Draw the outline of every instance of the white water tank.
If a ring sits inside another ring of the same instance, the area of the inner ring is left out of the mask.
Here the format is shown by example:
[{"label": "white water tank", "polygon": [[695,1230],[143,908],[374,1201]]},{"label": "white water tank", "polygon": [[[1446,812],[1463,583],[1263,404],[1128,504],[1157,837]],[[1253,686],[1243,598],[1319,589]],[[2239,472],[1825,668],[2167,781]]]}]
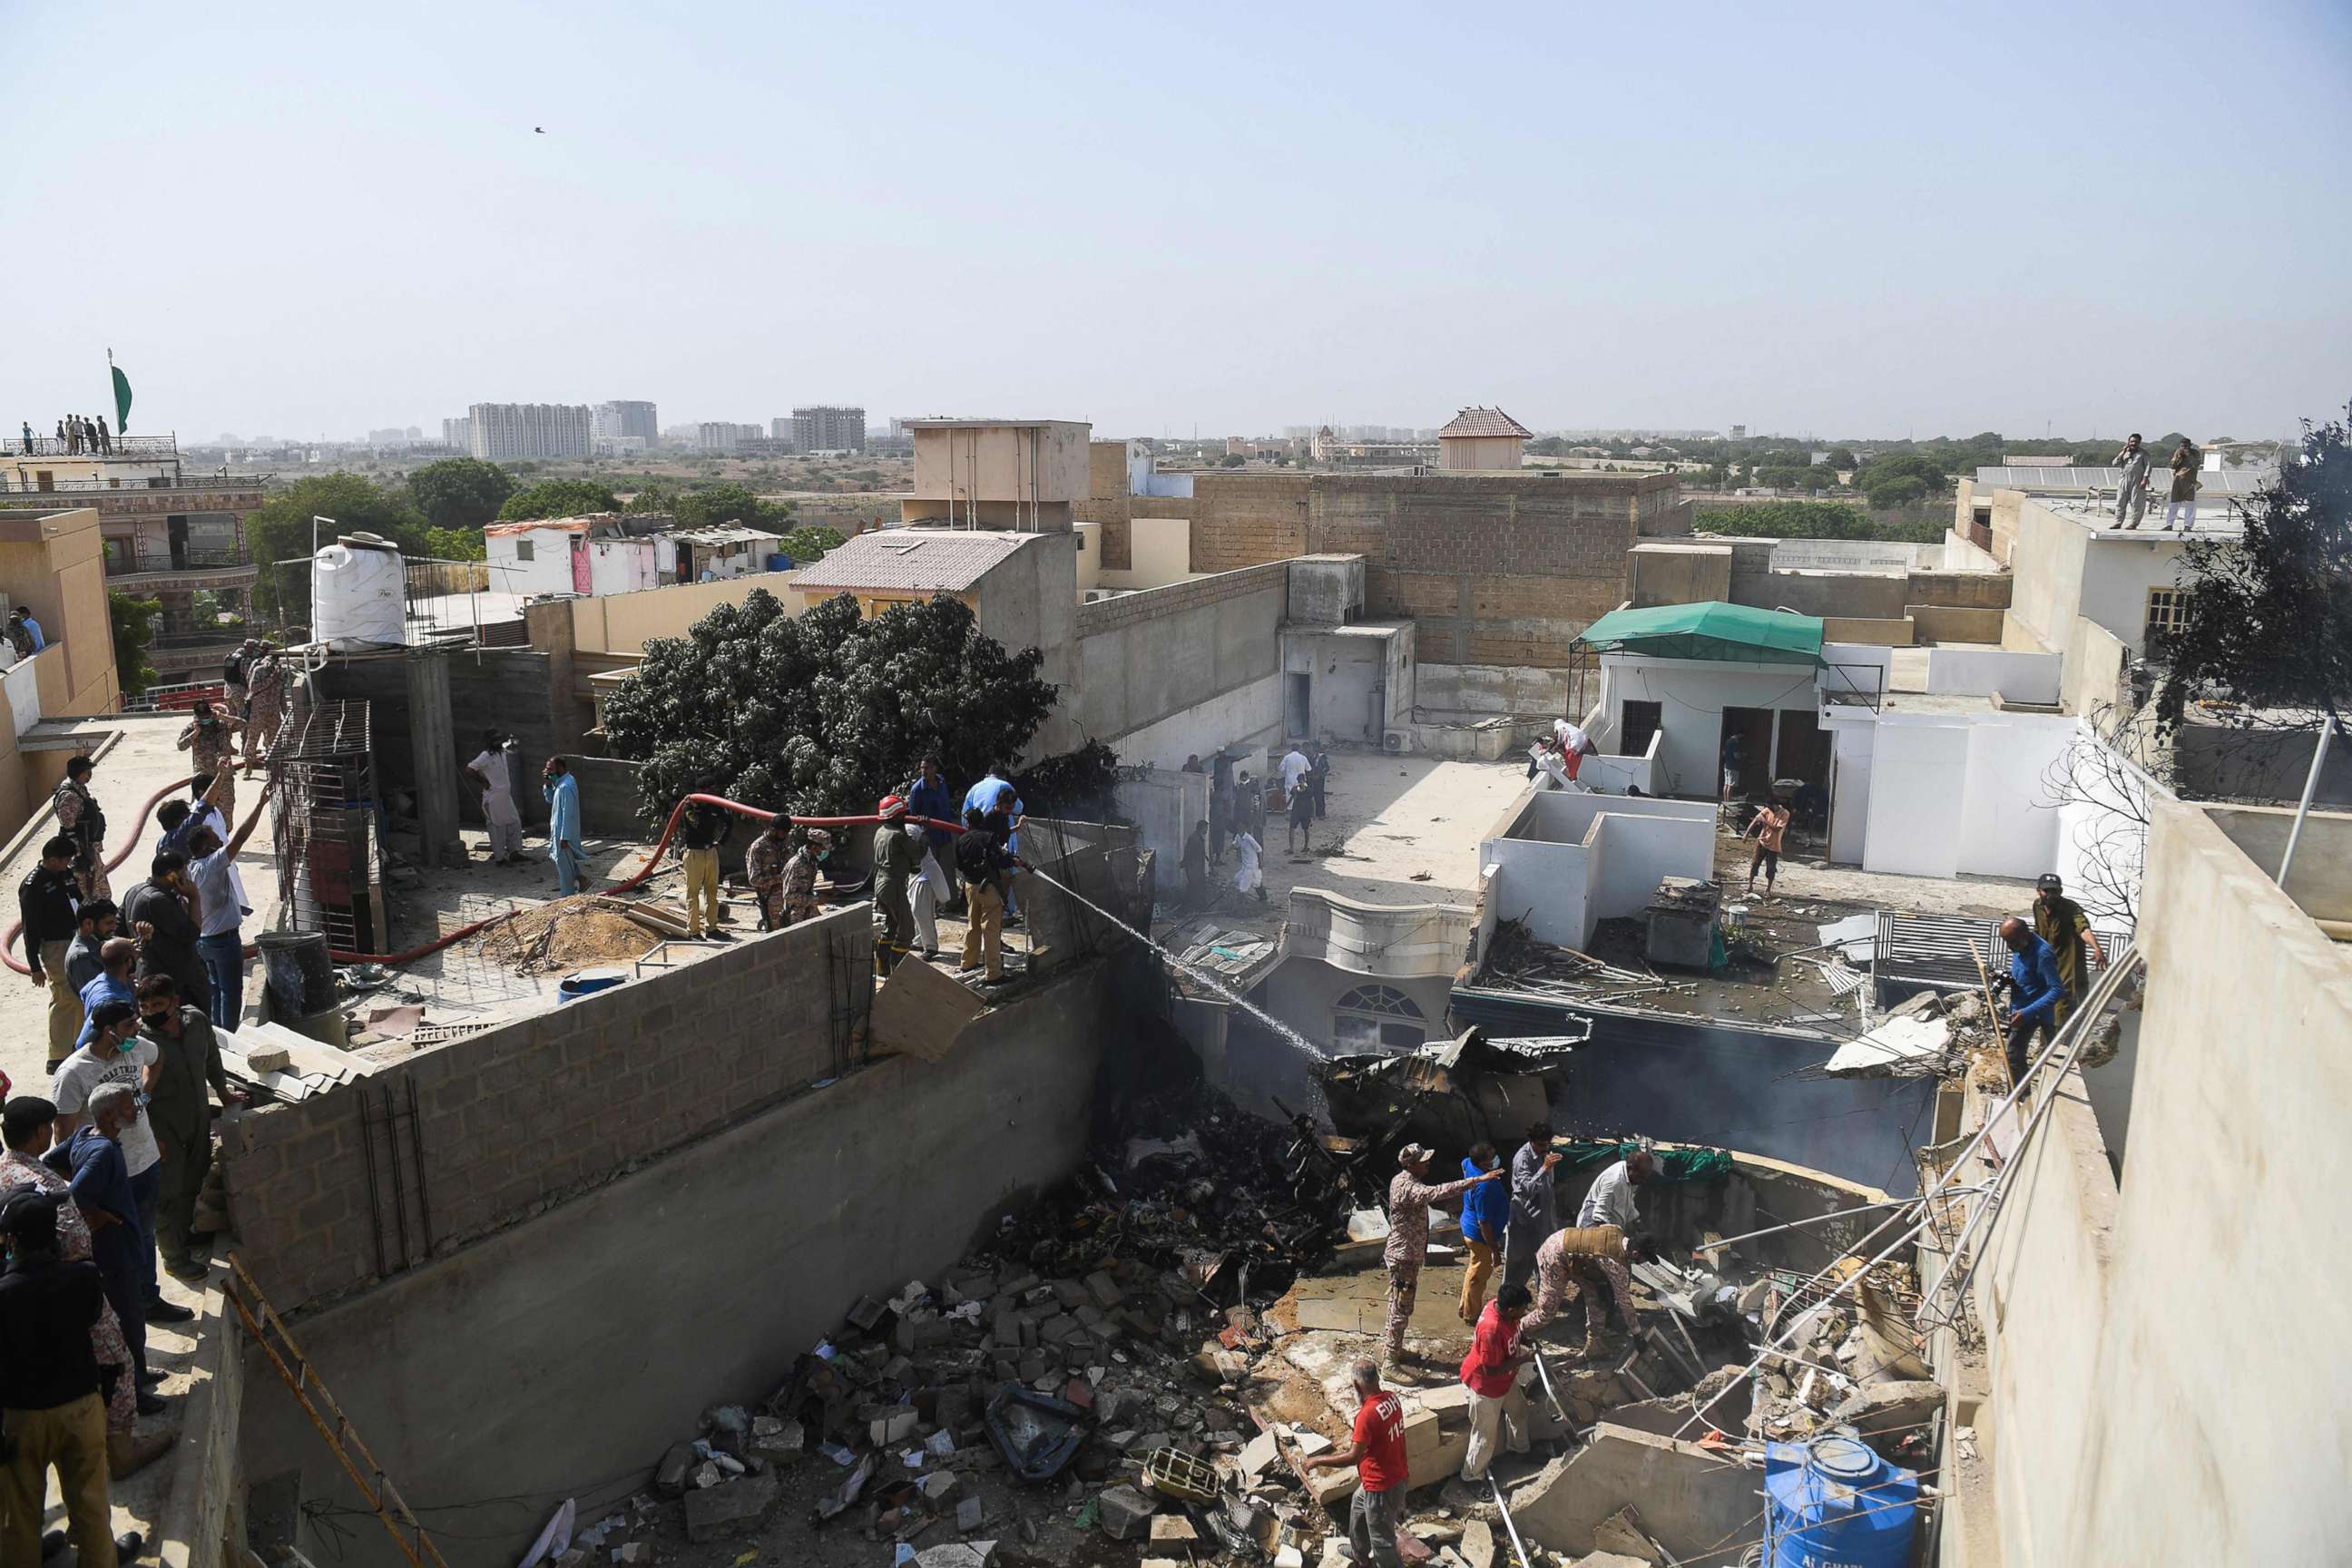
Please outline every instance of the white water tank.
[{"label": "white water tank", "polygon": [[331,648],[346,651],[371,647],[399,647],[404,643],[403,562],[396,544],[370,532],[342,537],[315,552],[312,570],[313,640]]}]

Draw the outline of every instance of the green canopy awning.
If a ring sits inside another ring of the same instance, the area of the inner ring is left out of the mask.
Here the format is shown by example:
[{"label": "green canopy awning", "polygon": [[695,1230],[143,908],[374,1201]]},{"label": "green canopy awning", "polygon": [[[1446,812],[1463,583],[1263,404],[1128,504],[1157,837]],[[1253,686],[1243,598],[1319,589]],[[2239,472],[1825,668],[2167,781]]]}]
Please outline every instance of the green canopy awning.
[{"label": "green canopy awning", "polygon": [[1819,665],[1825,625],[1821,618],[1719,602],[1614,610],[1586,627],[1578,639],[1600,652],[1623,652],[1682,659]]}]

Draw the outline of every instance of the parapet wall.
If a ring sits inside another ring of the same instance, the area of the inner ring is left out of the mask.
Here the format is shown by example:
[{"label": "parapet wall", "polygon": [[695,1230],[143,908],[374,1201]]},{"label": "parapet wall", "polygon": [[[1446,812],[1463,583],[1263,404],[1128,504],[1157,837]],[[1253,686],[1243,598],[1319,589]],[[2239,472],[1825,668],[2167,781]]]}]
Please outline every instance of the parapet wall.
[{"label": "parapet wall", "polygon": [[238,1247],[265,1293],[285,1313],[424,1262],[800,1092],[845,1068],[872,996],[870,907],[862,903],[668,972],[656,973],[389,1065],[355,1086],[260,1111],[228,1127],[221,1152]]}]

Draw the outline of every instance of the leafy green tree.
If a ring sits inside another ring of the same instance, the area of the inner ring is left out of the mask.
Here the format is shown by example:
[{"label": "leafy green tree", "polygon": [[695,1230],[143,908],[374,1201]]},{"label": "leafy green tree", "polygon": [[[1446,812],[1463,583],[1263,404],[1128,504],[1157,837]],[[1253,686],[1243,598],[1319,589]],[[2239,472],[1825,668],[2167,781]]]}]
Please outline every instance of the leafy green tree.
[{"label": "leafy green tree", "polygon": [[670,481],[649,478],[632,496],[623,510],[629,514],[666,514],[673,512],[680,497],[685,493],[681,488]]},{"label": "leafy green tree", "polygon": [[2189,590],[2184,622],[2155,649],[2167,667],[2156,700],[2158,726],[2169,731],[2181,723],[2188,703],[2210,696],[2226,697],[2252,713],[2257,728],[2309,730],[2341,720],[2352,699],[2352,433],[2342,419],[2305,427],[2299,460],[2283,464],[2276,480],[2240,508],[2243,537],[2191,536],[2184,547],[2178,581]]},{"label": "leafy green tree", "polygon": [[1225,468],[1235,468],[1243,466],[1245,459],[1238,454],[1229,453],[1221,457],[1218,460],[1218,467]]},{"label": "leafy green tree", "polygon": [[731,525],[771,530],[780,529],[791,514],[790,505],[768,502],[742,485],[730,483],[715,485],[672,496],[669,510],[682,527],[694,528]]},{"label": "leafy green tree", "polygon": [[486,536],[479,527],[467,528],[433,528],[426,530],[425,550],[432,558],[449,561],[482,561],[487,557]]},{"label": "leafy green tree", "polygon": [[1850,472],[1858,468],[1859,463],[1855,454],[1848,447],[1841,446],[1832,449],[1827,459],[1827,467],[1839,471]]},{"label": "leafy green tree", "polygon": [[407,477],[407,493],[412,504],[436,530],[478,530],[499,518],[501,507],[518,489],[514,479],[497,465],[467,457],[435,461],[417,468]]},{"label": "leafy green tree", "polygon": [[145,661],[145,653],[153,641],[154,624],[163,609],[160,599],[141,599],[120,591],[110,590],[108,596],[117,677],[121,695],[131,698],[142,693],[157,679],[158,672]]},{"label": "leafy green tree", "polygon": [[540,481],[508,497],[496,514],[499,521],[522,521],[580,516],[603,512],[619,512],[621,504],[609,489],[593,481],[576,479],[551,479]]},{"label": "leafy green tree", "polygon": [[1871,507],[1875,510],[1890,510],[1908,505],[1920,500],[1927,492],[1927,486],[1921,479],[1907,476],[1882,478],[1867,487],[1864,493]]},{"label": "leafy green tree", "polygon": [[814,561],[845,542],[845,537],[836,530],[822,525],[803,525],[783,535],[781,542],[782,551],[795,562],[804,563]]},{"label": "leafy green tree", "polygon": [[979,631],[971,609],[950,597],[898,605],[869,619],[845,594],[793,616],[765,589],[753,588],[740,605],[718,605],[683,637],[650,640],[637,668],[606,701],[604,729],[614,754],[641,763],[639,815],[650,828],[687,793],[716,790],[748,805],[800,815],[860,815],[913,773],[922,754],[936,753],[951,781],[976,779],[987,767],[1018,755],[1053,710],[1057,689],[1037,675],[1045,656],[1034,647],[1015,653]]},{"label": "leafy green tree", "polygon": [[309,624],[310,587],[307,564],[312,547],[314,516],[332,520],[315,531],[322,544],[339,534],[371,532],[398,543],[405,554],[430,553],[426,523],[402,494],[385,490],[362,475],[339,472],[304,478],[274,495],[246,521],[247,548],[260,572],[254,591],[255,610],[283,629]]}]

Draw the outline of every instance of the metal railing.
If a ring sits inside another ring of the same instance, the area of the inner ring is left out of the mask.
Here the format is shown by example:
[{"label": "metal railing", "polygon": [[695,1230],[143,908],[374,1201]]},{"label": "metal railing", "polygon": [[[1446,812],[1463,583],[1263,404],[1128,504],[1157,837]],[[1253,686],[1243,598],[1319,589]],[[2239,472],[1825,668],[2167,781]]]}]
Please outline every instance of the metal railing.
[{"label": "metal railing", "polygon": [[193,631],[159,632],[152,637],[148,647],[158,649],[181,649],[235,646],[252,634],[242,626]]},{"label": "metal railing", "polygon": [[86,439],[78,446],[58,436],[36,434],[29,444],[22,438],[21,430],[0,439],[0,457],[13,456],[73,458],[131,457],[136,456],[177,458],[176,435],[131,436],[111,434],[103,448]]},{"label": "metal railing", "polygon": [[110,578],[156,573],[222,571],[251,567],[255,565],[239,547],[189,547],[179,550],[140,549],[126,560],[110,552],[106,574]]},{"label": "metal railing", "polygon": [[152,684],[138,696],[124,698],[121,710],[128,712],[174,711],[193,709],[199,701],[220,701],[225,700],[226,689],[220,680]]},{"label": "metal railing", "polygon": [[1881,663],[1823,663],[1818,685],[1824,706],[1863,706],[1877,711],[1883,705],[1888,668]]},{"label": "metal railing", "polygon": [[263,476],[215,474],[156,476],[142,476],[129,479],[103,477],[42,479],[37,476],[19,472],[0,472],[0,493],[29,495],[52,494],[85,495],[94,493],[155,490],[188,490],[266,489],[268,482]]}]

